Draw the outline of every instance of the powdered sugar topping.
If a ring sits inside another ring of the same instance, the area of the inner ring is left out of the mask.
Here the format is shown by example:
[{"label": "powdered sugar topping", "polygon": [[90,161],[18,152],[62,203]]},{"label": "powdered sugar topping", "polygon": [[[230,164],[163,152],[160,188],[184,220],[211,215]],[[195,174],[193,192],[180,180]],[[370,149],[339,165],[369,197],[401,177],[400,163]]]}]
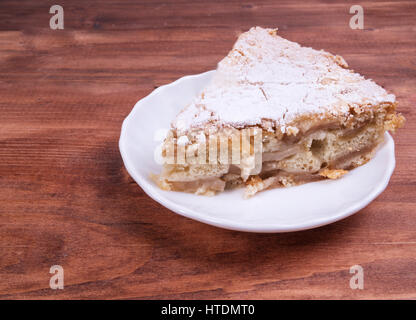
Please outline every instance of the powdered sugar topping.
[{"label": "powdered sugar topping", "polygon": [[182,134],[191,129],[204,127],[208,122],[221,126],[243,127],[250,125],[260,125],[264,119],[271,120],[283,133],[297,117],[307,114],[321,116],[328,113],[336,115],[348,112],[349,106],[364,105],[377,105],[383,102],[394,103],[395,96],[387,92],[375,83],[348,69],[346,63],[341,57],[332,55],[324,51],[319,51],[305,47],[277,36],[274,30],[255,27],[240,36],[230,53],[221,61],[211,82],[196,99],[178,115],[172,126]]}]

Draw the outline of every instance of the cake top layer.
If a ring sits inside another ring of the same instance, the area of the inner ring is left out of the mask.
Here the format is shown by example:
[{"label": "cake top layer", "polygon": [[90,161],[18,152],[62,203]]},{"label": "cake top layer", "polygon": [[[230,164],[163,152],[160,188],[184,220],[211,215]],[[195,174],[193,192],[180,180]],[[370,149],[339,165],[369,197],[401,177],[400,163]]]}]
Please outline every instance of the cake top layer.
[{"label": "cake top layer", "polygon": [[190,130],[202,128],[209,123],[218,126],[229,126],[237,128],[262,124],[264,120],[273,122],[273,126],[285,133],[298,118],[305,116],[323,118],[328,115],[339,116],[348,114],[350,107],[363,106],[376,106],[381,103],[395,103],[395,96],[387,92],[371,80],[365,78],[349,69],[347,64],[341,56],[334,56],[329,53],[312,49],[287,40],[277,35],[276,30],[253,27],[247,32],[241,34],[231,51],[218,65],[217,71],[210,83],[194,101],[180,112],[171,126],[182,134]]}]

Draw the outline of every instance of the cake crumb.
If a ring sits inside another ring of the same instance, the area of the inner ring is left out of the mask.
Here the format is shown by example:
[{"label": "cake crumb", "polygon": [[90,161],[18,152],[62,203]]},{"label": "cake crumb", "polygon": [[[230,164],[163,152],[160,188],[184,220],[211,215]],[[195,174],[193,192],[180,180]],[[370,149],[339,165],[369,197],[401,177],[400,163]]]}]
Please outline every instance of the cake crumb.
[{"label": "cake crumb", "polygon": [[338,179],[340,178],[347,173],[348,173],[348,170],[338,169],[330,169],[326,168],[319,172],[319,175],[331,179]]}]

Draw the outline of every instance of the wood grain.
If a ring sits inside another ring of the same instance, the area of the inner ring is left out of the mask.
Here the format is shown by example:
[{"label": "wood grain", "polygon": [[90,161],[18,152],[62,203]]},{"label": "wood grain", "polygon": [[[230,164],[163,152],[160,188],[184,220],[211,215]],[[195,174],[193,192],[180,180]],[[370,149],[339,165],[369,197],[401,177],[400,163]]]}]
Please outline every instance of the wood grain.
[{"label": "wood grain", "polygon": [[[356,1],[212,1],[59,1],[65,12],[65,30],[49,29],[49,8],[55,1],[21,1],[1,0],[0,8],[0,299],[136,298],[143,299],[171,298],[308,299],[416,298],[416,131],[414,107],[416,103],[416,5],[414,1],[360,1],[365,13],[365,30],[349,29],[349,9]],[[375,80],[397,95],[401,111],[407,118],[406,126],[395,135],[397,166],[387,190],[359,213],[338,223],[312,230],[287,234],[249,234],[218,229],[176,215],[146,196],[125,172],[117,145],[122,121],[136,102],[157,87],[183,76],[213,69],[231,47],[238,33],[256,25],[279,28],[282,36],[309,46],[342,55],[355,70]],[[49,289],[49,267],[56,264],[63,265],[65,273],[65,290]],[[365,270],[365,290],[350,290],[349,267],[360,264]]]}]

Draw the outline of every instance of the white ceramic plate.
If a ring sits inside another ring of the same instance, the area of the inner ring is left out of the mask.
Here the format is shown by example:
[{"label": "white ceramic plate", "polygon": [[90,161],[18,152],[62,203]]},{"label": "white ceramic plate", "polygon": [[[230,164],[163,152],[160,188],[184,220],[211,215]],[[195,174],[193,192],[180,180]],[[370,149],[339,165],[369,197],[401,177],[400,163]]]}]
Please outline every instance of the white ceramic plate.
[{"label": "white ceramic plate", "polygon": [[149,177],[149,173],[159,173],[161,168],[154,159],[154,150],[158,143],[154,138],[156,130],[169,127],[176,114],[198,94],[207,83],[215,71],[211,71],[202,74],[184,77],[170,84],[158,88],[137,103],[132,111],[123,122],[119,146],[125,166],[131,176],[150,197],[169,209],[181,215],[222,228],[252,232],[287,232],[308,229],[331,223],[349,216],[366,206],[385,189],[395,166],[394,143],[390,135],[386,133],[384,142],[379,148],[374,158],[365,165],[351,171],[340,180],[326,180],[289,188],[275,189],[262,192],[247,200],[243,199],[243,189],[228,191],[213,197],[199,196],[185,193],[164,191],[159,189]]}]

